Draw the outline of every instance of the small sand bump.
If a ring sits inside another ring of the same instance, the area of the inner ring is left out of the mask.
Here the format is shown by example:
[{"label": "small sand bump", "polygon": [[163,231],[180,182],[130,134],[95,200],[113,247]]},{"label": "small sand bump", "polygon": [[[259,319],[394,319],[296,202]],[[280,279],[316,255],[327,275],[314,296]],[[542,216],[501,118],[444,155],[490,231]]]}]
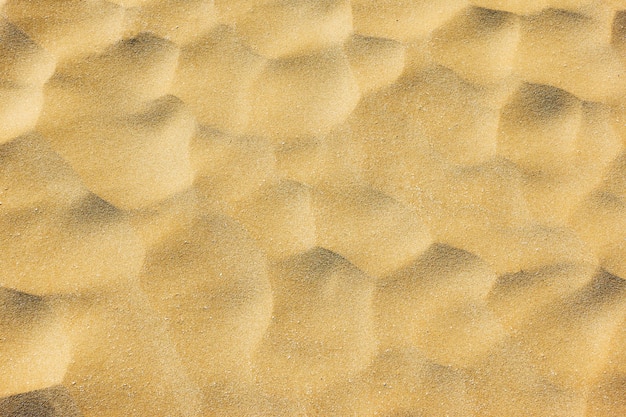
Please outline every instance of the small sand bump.
[{"label": "small sand bump", "polygon": [[44,103],[44,98],[42,89],[38,86],[20,86],[12,83],[0,81],[0,125],[2,125],[2,131],[0,131],[0,144],[7,142],[17,137],[31,132],[35,128]]},{"label": "small sand bump", "polygon": [[[277,289],[274,294],[275,302],[271,323],[255,356],[257,372],[263,375],[268,391],[282,392],[286,395],[297,398],[352,375],[365,368],[376,349],[376,343],[372,329],[371,304],[374,281],[337,254],[321,248],[315,248],[276,264],[271,269],[272,286]],[[331,326],[325,325],[326,320],[342,317],[341,322]],[[277,383],[287,380],[287,384]]]},{"label": "small sand bump", "polygon": [[69,0],[63,1],[63,7],[59,7],[58,2],[54,0],[44,0],[33,2],[26,0],[9,0],[3,10],[7,17],[36,42],[51,52],[60,59],[79,54],[87,54],[96,52],[119,40],[122,34],[123,16],[124,10],[119,6],[104,0],[96,0],[87,2],[78,0]]},{"label": "small sand bump", "polygon": [[[520,44],[516,62],[516,72],[527,81],[539,84],[546,84],[561,88],[585,100],[594,101],[602,101],[612,98],[614,94],[622,95],[626,89],[626,79],[624,66],[616,52],[610,46],[608,37],[600,31],[607,29],[592,18],[556,10],[550,9],[539,14],[522,20]],[[551,49],[552,54],[542,54],[541,50]]]},{"label": "small sand bump", "polygon": [[312,192],[310,188],[300,183],[288,181],[283,181],[269,185],[234,206],[232,216],[244,225],[271,259],[279,259],[295,255],[312,249],[316,244],[316,227],[314,213],[312,205]]},{"label": "small sand bump", "polygon": [[468,252],[445,245],[435,243],[407,267],[393,273],[379,282],[380,291],[412,291],[419,293],[427,294],[429,301],[425,301],[426,297],[416,296],[417,300],[423,298],[421,308],[445,309],[448,304],[453,305],[467,301],[477,301],[484,300],[491,289],[496,280],[496,276],[480,258]]},{"label": "small sand bump", "polygon": [[270,2],[253,7],[250,11],[238,19],[236,26],[238,31],[249,46],[261,55],[274,59],[281,57],[299,55],[341,44],[352,33],[352,17],[350,1],[344,0],[299,0]]},{"label": "small sand bump", "polygon": [[[54,127],[64,121],[69,124],[74,118],[108,114],[116,115],[139,111],[146,103],[157,99],[167,94],[178,62],[179,51],[175,44],[147,33],[143,33],[138,36],[115,43],[100,54],[73,62],[67,62],[60,67],[46,89],[46,106],[43,119],[40,124],[43,131]],[[61,117],[61,113],[68,111],[67,101],[72,111],[68,117]]]},{"label": "small sand bump", "polygon": [[593,277],[596,271],[596,266],[587,264],[562,263],[550,265],[530,270],[523,270],[516,273],[501,275],[491,290],[488,300],[489,306],[496,314],[507,330],[518,330],[523,323],[534,319],[538,319],[537,314],[547,306],[560,302],[587,284]]},{"label": "small sand bump", "polygon": [[[495,240],[491,243],[478,246],[481,254],[492,263],[498,274],[510,273],[525,270],[530,270],[552,264],[579,262],[584,264],[597,265],[598,261],[597,256],[588,245],[577,236],[574,232],[567,228],[549,227],[534,225],[515,230],[514,238],[502,236],[502,240]],[[507,260],[502,259],[505,255]]]},{"label": "small sand bump", "polygon": [[[40,137],[33,136],[19,139],[0,147],[2,203],[0,221],[3,225],[1,238],[5,255],[0,258],[2,286],[34,294],[64,293],[83,290],[92,286],[118,285],[120,281],[128,281],[137,273],[143,259],[143,248],[124,216],[90,193],[71,169]],[[10,175],[19,169],[25,176]],[[55,276],[54,280],[42,279],[46,276]],[[64,251],[57,251],[57,247],[63,247]]]},{"label": "small sand bump", "polygon": [[532,84],[524,84],[514,95],[502,110],[501,120],[498,136],[498,153],[519,165],[532,169],[537,162],[545,159],[548,164],[553,163],[556,158],[561,158],[563,154],[571,154],[574,150],[576,138],[579,131],[582,117],[582,103],[569,93],[551,86]]},{"label": "small sand bump", "polygon": [[[503,242],[509,239],[518,239],[519,231],[532,225],[532,219],[526,202],[522,193],[522,178],[514,165],[502,160],[495,161],[474,167],[457,169],[434,164],[427,172],[432,170],[429,175],[415,178],[415,185],[404,193],[408,201],[419,209],[420,215],[424,218],[436,241],[467,250],[480,256],[499,272],[504,265],[516,262],[517,251],[505,256],[500,252],[503,246],[508,246]],[[475,206],[480,206],[482,210],[473,210]]]},{"label": "small sand bump", "polygon": [[622,152],[612,163],[606,175],[606,178],[602,186],[603,191],[614,195],[621,199],[626,199],[626,178],[624,178],[624,174],[626,171],[626,152]]},{"label": "small sand bump", "polygon": [[[607,363],[612,338],[623,322],[626,315],[626,281],[602,271],[583,288],[561,303],[554,303],[543,312],[542,320],[532,321],[527,324],[520,334],[523,345],[529,352],[533,361],[546,376],[559,385],[579,389],[586,389],[598,379]],[[557,317],[564,319],[557,326],[555,321]],[[579,365],[575,367],[571,366],[572,361],[576,361]]]},{"label": "small sand bump", "polygon": [[626,280],[626,243],[622,239],[605,247],[601,255],[602,257],[602,266],[609,272]]},{"label": "small sand bump", "polygon": [[150,252],[141,275],[142,286],[150,299],[154,309],[168,322],[169,332],[181,355],[190,375],[202,389],[208,389],[212,381],[235,381],[251,379],[251,356],[269,324],[273,301],[264,254],[259,249],[239,224],[222,216],[203,216],[195,220],[190,226],[176,233]]},{"label": "small sand bump", "polygon": [[[0,398],[45,388],[62,383],[71,359],[71,344],[57,316],[46,301],[38,297],[4,288],[0,288],[0,367],[4,370],[0,375]],[[0,413],[4,414],[6,410],[0,401]],[[49,348],[54,345],[54,349]]]},{"label": "small sand bump", "polygon": [[600,252],[608,245],[626,237],[626,204],[622,198],[608,192],[596,191],[583,200],[571,217],[570,221],[573,229],[587,242],[593,247],[595,251]]},{"label": "small sand bump", "polygon": [[20,85],[38,85],[42,86],[53,74],[55,70],[56,62],[55,58],[49,53],[38,45],[23,32],[9,21],[2,19],[0,23],[0,56],[0,80]]},{"label": "small sand bump", "polygon": [[[367,273],[377,277],[387,274],[406,265],[416,256],[423,252],[432,242],[429,232],[412,209],[381,193],[368,188],[360,187],[356,188],[326,190],[320,189],[313,195],[313,203],[318,245],[341,255]],[[394,226],[398,224],[403,224],[402,229]]]},{"label": "small sand bump", "polygon": [[[291,137],[306,135],[322,135],[327,133],[334,127],[347,119],[348,115],[353,111],[360,98],[359,87],[350,67],[349,61],[342,49],[334,48],[310,54],[270,61],[256,81],[253,88],[253,116],[250,132],[274,138]],[[288,90],[282,87],[288,85]]]},{"label": "small sand bump", "polygon": [[148,249],[158,245],[173,234],[191,225],[198,213],[201,199],[196,190],[194,188],[175,195],[168,199],[159,202],[153,206],[131,212],[129,219],[133,228]]},{"label": "small sand bump", "polygon": [[498,352],[491,355],[482,369],[473,371],[467,377],[471,382],[468,388],[469,393],[476,403],[479,416],[497,417],[501,416],[526,417],[545,417],[546,415],[558,417],[585,417],[585,401],[578,392],[559,387],[542,376],[522,349],[514,343],[510,343]]},{"label": "small sand bump", "polygon": [[236,24],[237,21],[248,12],[252,10],[253,8],[270,4],[276,0],[214,0],[215,7],[218,11],[220,21],[224,24]]},{"label": "small sand bump", "polygon": [[165,323],[157,315],[142,292],[136,284],[123,286],[126,294],[113,292],[61,298],[55,301],[55,308],[59,311],[73,347],[73,360],[63,381],[85,416],[105,415],[114,417],[129,416],[135,417],[162,414],[175,417],[202,416],[201,396],[198,387],[189,379],[167,331]]},{"label": "small sand bump", "polygon": [[388,38],[400,41],[406,41],[425,36],[451,18],[468,4],[468,0],[437,0],[433,1],[419,0],[386,0],[382,1],[368,0],[352,0],[355,32],[361,35]]},{"label": "small sand bump", "polygon": [[[496,343],[505,335],[499,325],[485,307],[485,298],[497,276],[478,258],[471,254],[448,246],[435,244],[410,266],[379,281],[375,301],[375,311],[382,347],[398,345],[419,347],[431,359],[444,365],[471,366],[472,359],[485,353],[483,350]],[[461,325],[463,321],[477,327],[471,330]],[[395,304],[393,312],[386,309],[389,304]]]},{"label": "small sand bump", "polygon": [[[144,258],[144,247],[124,216],[97,198],[88,197],[77,206],[68,208],[42,205],[34,208],[15,210],[0,216],[1,230],[0,238],[5,256],[0,258],[0,282],[2,286],[36,295],[58,294],[80,292],[90,288],[106,289],[130,282],[136,278]],[[58,251],[59,246],[65,250]]]},{"label": "small sand bump", "polygon": [[139,7],[130,27],[125,30],[133,33],[150,32],[162,38],[170,40],[180,45],[191,42],[217,25],[217,13],[212,0],[152,0]]},{"label": "small sand bump", "polygon": [[56,150],[67,159],[92,191],[116,206],[125,209],[135,209],[148,206],[184,190],[192,185],[193,173],[189,153],[189,145],[196,128],[195,120],[184,104],[174,96],[165,96],[150,103],[139,113],[129,114],[122,118],[98,120],[88,119],[82,123],[49,132],[48,136]]},{"label": "small sand bump", "polygon": [[361,145],[353,140],[353,133],[349,123],[342,123],[322,138],[313,136],[297,138],[280,144],[274,152],[276,157],[277,171],[286,178],[315,187],[323,187],[327,185],[340,185],[350,186],[362,181],[362,167],[364,156],[364,151]]},{"label": "small sand bump", "polygon": [[267,62],[243,44],[240,37],[233,29],[226,26],[218,26],[216,29],[183,48],[172,92],[188,104],[200,122],[206,125],[226,132],[243,133],[247,132],[252,110],[252,86]]},{"label": "small sand bump", "polygon": [[400,87],[396,84],[385,87],[366,95],[359,103],[348,120],[349,125],[353,138],[353,142],[363,146],[363,151],[367,159],[372,159],[371,164],[365,161],[367,168],[366,173],[372,170],[372,178],[367,179],[372,182],[386,180],[386,175],[375,175],[378,170],[392,169],[397,166],[401,167],[405,164],[398,162],[393,164],[380,162],[381,159],[390,163],[386,156],[395,160],[408,159],[405,168],[419,170],[421,164],[412,164],[421,155],[430,156],[426,133],[417,116],[420,114],[420,107],[414,104],[413,91],[418,87],[408,88],[413,85],[400,79]]},{"label": "small sand bump", "polygon": [[337,416],[356,411],[358,415],[367,416],[387,415],[400,417],[417,415],[434,416],[444,413],[452,417],[461,417],[474,416],[475,405],[468,391],[469,382],[463,372],[453,368],[439,365],[429,361],[416,349],[387,349],[376,356],[369,367],[359,374],[355,382],[345,383],[330,393],[326,393],[328,399],[322,403],[322,411],[318,414]]},{"label": "small sand bump", "polygon": [[607,172],[613,160],[619,157],[624,148],[624,142],[611,122],[611,111],[609,107],[603,104],[595,103],[585,103],[583,107],[583,118],[576,145],[577,153],[577,159],[576,163],[586,174],[586,178],[581,176],[574,176],[575,181],[585,185],[586,189],[597,184]]},{"label": "small sand bump", "polygon": [[[227,134],[216,130],[200,126],[197,133],[192,140],[190,148],[191,158],[196,177],[195,183],[201,193],[205,195],[208,200],[212,201],[232,203],[241,200],[255,192],[265,184],[274,181],[276,177],[276,156],[270,141],[258,137]],[[249,175],[240,175],[244,171]]]},{"label": "small sand bump", "polygon": [[353,72],[355,76],[362,94],[393,84],[403,72],[405,64],[405,46],[401,43],[389,39],[369,37],[358,35],[354,35],[345,42],[344,47],[350,63]]},{"label": "small sand bump", "polygon": [[499,113],[499,106],[494,106],[489,92],[462,79],[451,70],[435,67],[400,82],[404,90],[400,93],[403,100],[398,100],[398,105],[411,105],[414,118],[424,130],[433,149],[441,154],[451,162],[463,165],[473,165],[487,161],[495,156]]},{"label": "small sand bump", "polygon": [[59,155],[55,153],[44,139],[37,135],[29,135],[14,140],[0,147],[0,197],[3,212],[27,208],[39,205],[52,205],[68,206],[80,199],[87,196],[89,192],[69,166]]},{"label": "small sand bump", "polygon": [[517,16],[509,13],[480,8],[468,8],[464,13],[460,13],[454,18],[439,29],[433,32],[432,39],[432,53],[437,63],[452,69],[464,78],[480,84],[486,84],[501,81],[511,74],[514,68],[514,60],[520,35],[520,30]]},{"label": "small sand bump", "polygon": [[626,342],[626,329],[623,325],[618,328],[616,332],[612,337],[613,342],[610,349],[606,367],[603,372],[603,382],[621,375],[626,375],[626,364],[624,361],[624,357],[626,354],[622,347],[624,342]]},{"label": "small sand bump", "polygon": [[[555,158],[552,162],[547,161],[542,163],[538,157],[536,166],[539,170],[532,172],[527,172],[525,195],[536,219],[545,223],[568,226],[568,219],[576,205],[580,203],[587,194],[598,187],[603,188],[602,182],[607,173],[612,169],[613,161],[623,152],[623,144],[617,133],[610,122],[610,111],[606,106],[595,103],[584,103],[582,109],[582,118],[572,151],[567,154],[562,154],[560,160]],[[558,161],[572,161],[561,168],[556,168]],[[556,199],[565,201],[558,206],[553,203]]]}]

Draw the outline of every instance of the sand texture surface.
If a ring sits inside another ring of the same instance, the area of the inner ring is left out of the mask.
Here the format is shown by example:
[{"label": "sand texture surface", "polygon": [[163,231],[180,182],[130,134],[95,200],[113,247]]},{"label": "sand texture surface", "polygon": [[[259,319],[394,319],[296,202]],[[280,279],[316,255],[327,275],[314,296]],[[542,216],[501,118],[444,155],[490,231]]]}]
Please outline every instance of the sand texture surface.
[{"label": "sand texture surface", "polygon": [[0,417],[278,417],[285,416],[478,417],[626,417],[626,0],[0,0]]}]

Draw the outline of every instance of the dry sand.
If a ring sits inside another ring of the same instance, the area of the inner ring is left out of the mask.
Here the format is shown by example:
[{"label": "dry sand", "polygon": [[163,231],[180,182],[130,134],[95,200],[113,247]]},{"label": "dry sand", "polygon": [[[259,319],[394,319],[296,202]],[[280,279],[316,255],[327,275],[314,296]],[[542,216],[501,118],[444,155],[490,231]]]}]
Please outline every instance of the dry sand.
[{"label": "dry sand", "polygon": [[357,416],[614,417],[626,414],[626,1],[613,0],[0,0],[0,416],[46,417]]}]

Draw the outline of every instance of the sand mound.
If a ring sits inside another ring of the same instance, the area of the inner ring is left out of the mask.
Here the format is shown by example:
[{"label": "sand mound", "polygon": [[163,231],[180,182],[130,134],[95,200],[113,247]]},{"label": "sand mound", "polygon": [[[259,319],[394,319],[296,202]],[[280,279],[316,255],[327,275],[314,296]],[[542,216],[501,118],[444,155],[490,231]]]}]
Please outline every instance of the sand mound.
[{"label": "sand mound", "polygon": [[614,417],[626,414],[626,5],[619,0],[0,0],[0,416],[460,416]]}]

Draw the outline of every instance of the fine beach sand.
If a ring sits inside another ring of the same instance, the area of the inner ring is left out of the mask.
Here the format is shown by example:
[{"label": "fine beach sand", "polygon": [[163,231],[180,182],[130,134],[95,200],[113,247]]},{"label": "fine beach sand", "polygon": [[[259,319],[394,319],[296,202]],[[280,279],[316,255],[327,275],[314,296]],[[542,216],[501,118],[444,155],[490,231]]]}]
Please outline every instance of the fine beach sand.
[{"label": "fine beach sand", "polygon": [[391,417],[616,417],[626,415],[626,0],[0,0],[0,417],[386,416]]}]

